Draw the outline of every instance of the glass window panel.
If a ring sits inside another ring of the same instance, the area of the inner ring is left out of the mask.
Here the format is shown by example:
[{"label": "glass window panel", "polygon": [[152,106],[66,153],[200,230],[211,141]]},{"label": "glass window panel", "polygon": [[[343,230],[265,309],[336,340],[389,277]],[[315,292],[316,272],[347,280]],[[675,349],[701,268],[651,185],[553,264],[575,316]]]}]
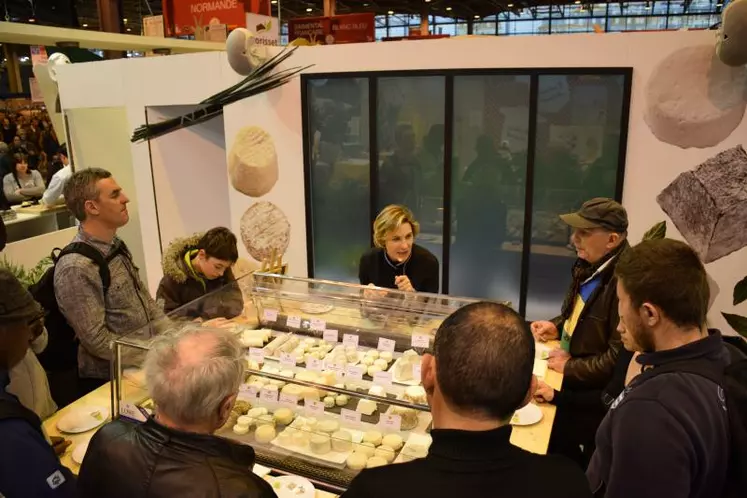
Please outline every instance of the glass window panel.
[{"label": "glass window panel", "polygon": [[653,6],[653,14],[656,15],[665,15],[667,14],[668,6],[668,1],[655,1],[657,2],[652,2]]},{"label": "glass window panel", "polygon": [[623,8],[623,14],[630,15],[643,15],[648,12],[646,8],[647,2],[630,2],[625,4]]},{"label": "glass window panel", "polygon": [[631,31],[646,30],[647,17],[631,17],[626,19],[627,22],[626,27],[626,31]]},{"label": "glass window panel", "polygon": [[715,11],[715,3],[710,0],[693,0],[690,6],[687,10],[688,13],[709,13]]},{"label": "glass window panel", "polygon": [[309,127],[308,132],[311,173],[310,179],[314,267],[314,275],[319,278],[353,282],[358,282],[358,264],[360,256],[370,247],[369,182],[370,169],[368,80],[361,78],[311,79],[308,84],[308,103]]},{"label": "glass window panel", "polygon": [[535,8],[536,15],[536,19],[549,19],[550,15],[550,10],[551,10],[550,6],[544,5],[546,6],[539,6]]},{"label": "glass window panel", "polygon": [[666,16],[654,16],[647,18],[647,30],[662,30],[666,29],[667,21]]},{"label": "glass window panel", "polygon": [[475,22],[473,28],[474,34],[479,35],[496,35],[496,22],[494,21],[492,22]]},{"label": "glass window panel", "polygon": [[456,34],[459,35],[467,35],[468,33],[468,27],[467,23],[457,23],[456,26]]},{"label": "glass window panel", "polygon": [[608,4],[604,3],[600,4],[594,4],[593,7],[593,15],[597,17],[601,16],[602,17],[606,16]]},{"label": "glass window panel", "polygon": [[376,28],[375,31],[375,36],[376,40],[382,40],[382,39],[387,37],[387,28]]},{"label": "glass window panel", "polygon": [[456,36],[456,25],[452,23],[453,24],[440,24],[436,26],[436,34],[442,34],[447,35]]},{"label": "glass window panel", "polygon": [[378,27],[386,27],[386,15],[375,16],[375,25]]},{"label": "glass window panel", "polygon": [[450,294],[510,301],[515,308],[519,306],[527,149],[529,113],[529,92],[530,78],[526,76],[457,76],[454,80],[454,115],[451,201],[452,209],[451,231],[452,239],[449,266],[449,290]]},{"label": "glass window panel", "polygon": [[390,204],[404,204],[412,210],[422,229],[416,243],[426,248],[442,262],[443,228],[443,154],[444,132],[445,78],[441,76],[407,77],[378,78],[378,94],[377,127],[379,166],[379,188],[377,204],[379,210]]},{"label": "glass window panel", "polygon": [[690,15],[686,17],[686,27],[690,28],[703,29],[710,27],[711,23],[711,16],[706,14],[707,15]]},{"label": "glass window panel", "polygon": [[626,18],[617,17],[619,18],[610,18],[607,24],[607,32],[621,32],[626,30]]},{"label": "glass window panel", "polygon": [[411,26],[419,26],[420,24],[421,17],[418,15],[409,15],[408,24]]},{"label": "glass window panel", "polygon": [[614,3],[610,3],[608,6],[609,11],[608,11],[610,16],[618,16],[623,14],[623,12],[621,8],[621,3],[616,2]]},{"label": "glass window panel", "polygon": [[669,4],[669,14],[680,14],[684,13],[684,2],[681,0],[672,0]]},{"label": "glass window panel", "polygon": [[531,320],[546,319],[557,316],[570,281],[570,270],[576,255],[569,247],[569,229],[559,220],[559,215],[577,210],[584,201],[594,197],[614,197],[619,158],[620,126],[623,97],[624,76],[618,75],[539,75],[537,131],[536,135],[531,247],[526,317]]},{"label": "glass window panel", "polygon": [[394,14],[396,15],[390,15],[389,18],[389,26],[404,26],[408,25],[408,21],[407,16],[400,15]]},{"label": "glass window panel", "polygon": [[401,26],[397,27],[390,27],[389,30],[389,36],[392,37],[406,36],[407,35],[409,31],[409,27]]}]

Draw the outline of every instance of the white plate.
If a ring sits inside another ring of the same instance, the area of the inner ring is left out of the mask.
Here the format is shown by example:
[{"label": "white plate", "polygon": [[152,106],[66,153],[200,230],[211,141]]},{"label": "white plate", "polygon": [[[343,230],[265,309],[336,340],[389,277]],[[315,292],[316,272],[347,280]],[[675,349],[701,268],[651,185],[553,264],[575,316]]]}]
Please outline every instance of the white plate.
[{"label": "white plate", "polygon": [[308,479],[298,476],[281,476],[276,478],[273,478],[271,484],[278,498],[315,498],[315,489],[313,485]]},{"label": "white plate", "polygon": [[65,433],[75,434],[89,431],[101,425],[106,422],[109,416],[109,409],[102,406],[87,406],[72,410],[57,421],[57,429]]},{"label": "white plate", "polygon": [[86,440],[81,442],[76,445],[72,452],[72,458],[74,462],[80,465],[83,463],[83,460],[87,451],[90,440]]},{"label": "white plate", "polygon": [[267,467],[255,463],[255,464],[252,470],[254,474],[260,477],[264,477],[270,473],[271,469]]},{"label": "white plate", "polygon": [[324,314],[329,312],[333,310],[334,306],[329,304],[309,303],[305,303],[300,306],[300,310],[306,313],[311,314]]},{"label": "white plate", "polygon": [[533,403],[529,403],[527,406],[515,412],[515,413],[511,420],[511,425],[518,426],[526,426],[535,424],[541,421],[543,417],[543,413],[539,407]]},{"label": "white plate", "polygon": [[548,360],[550,352],[555,349],[545,344],[539,343],[535,343],[535,358],[542,360]]}]

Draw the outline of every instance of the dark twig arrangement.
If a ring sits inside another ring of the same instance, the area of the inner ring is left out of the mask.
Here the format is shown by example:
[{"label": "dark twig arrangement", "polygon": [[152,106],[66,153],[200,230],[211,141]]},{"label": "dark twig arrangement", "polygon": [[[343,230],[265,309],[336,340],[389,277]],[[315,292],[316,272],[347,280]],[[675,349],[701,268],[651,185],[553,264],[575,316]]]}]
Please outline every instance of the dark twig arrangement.
[{"label": "dark twig arrangement", "polygon": [[200,108],[183,116],[166,120],[158,123],[143,125],[137,128],[132,135],[131,142],[135,142],[152,139],[174,131],[208,121],[223,114],[224,106],[246,98],[266,92],[279,87],[287,83],[297,74],[311,67],[293,68],[274,71],[278,66],[290,57],[297,47],[290,47],[257,66],[249,75],[237,84],[210,97],[199,103]]}]

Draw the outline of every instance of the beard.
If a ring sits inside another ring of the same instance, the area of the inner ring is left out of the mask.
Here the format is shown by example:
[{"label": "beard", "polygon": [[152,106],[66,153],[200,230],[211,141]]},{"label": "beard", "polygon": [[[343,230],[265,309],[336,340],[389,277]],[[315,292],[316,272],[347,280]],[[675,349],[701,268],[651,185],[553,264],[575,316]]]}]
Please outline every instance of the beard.
[{"label": "beard", "polygon": [[636,352],[643,352],[643,353],[655,351],[655,345],[653,331],[640,322],[639,322],[625,328],[631,340],[632,344],[626,345],[626,349]]}]

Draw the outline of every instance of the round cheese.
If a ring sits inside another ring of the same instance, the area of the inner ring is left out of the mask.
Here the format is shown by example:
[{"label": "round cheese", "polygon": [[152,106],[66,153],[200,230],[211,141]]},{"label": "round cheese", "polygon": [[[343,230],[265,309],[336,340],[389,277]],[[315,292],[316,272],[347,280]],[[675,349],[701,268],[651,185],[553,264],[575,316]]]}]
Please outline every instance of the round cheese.
[{"label": "round cheese", "polygon": [[321,432],[330,434],[333,433],[339,429],[339,422],[332,420],[326,420],[318,422],[317,429]]},{"label": "round cheese", "polygon": [[259,197],[268,193],[276,184],[279,175],[277,155],[273,139],[265,130],[256,126],[248,126],[239,130],[235,138],[228,157],[228,169],[230,182],[234,189],[251,197]]},{"label": "round cheese", "polygon": [[332,434],[332,446],[335,451],[342,452],[346,452],[351,450],[352,446],[352,437],[350,433],[346,431],[337,431]]},{"label": "round cheese", "polygon": [[390,463],[394,460],[395,456],[395,451],[391,448],[387,446],[382,445],[375,450],[374,456],[382,458],[388,463]]},{"label": "round cheese", "polygon": [[329,435],[323,434],[315,434],[311,436],[309,443],[312,453],[318,454],[322,455],[331,452],[331,443]]},{"label": "round cheese", "polygon": [[372,444],[374,443],[366,442],[355,445],[355,452],[362,454],[369,458],[373,456],[375,452],[375,446]]},{"label": "round cheese", "polygon": [[281,425],[289,425],[293,421],[294,417],[294,413],[290,409],[286,408],[280,408],[274,412],[273,416],[276,422]]},{"label": "round cheese", "polygon": [[380,445],[382,441],[382,434],[377,431],[366,431],[363,436],[363,442],[371,443],[376,446]]},{"label": "round cheese", "polygon": [[369,458],[366,465],[366,468],[373,468],[387,465],[387,461],[383,458],[376,456],[372,456],[374,457]]},{"label": "round cheese", "polygon": [[272,441],[276,436],[276,432],[274,426],[268,425],[262,425],[257,428],[255,432],[255,440],[260,443],[268,443]]},{"label": "round cheese", "polygon": [[277,206],[270,202],[264,201],[256,203],[249,207],[241,217],[240,230],[242,240],[251,257],[260,262],[269,259],[275,250],[276,257],[284,255],[289,245],[291,226],[286,216]]},{"label": "round cheese", "polygon": [[360,470],[365,468],[368,458],[366,455],[358,452],[354,452],[347,458],[346,463],[349,468],[353,470]]},{"label": "round cheese", "polygon": [[403,441],[402,437],[396,434],[390,434],[383,437],[382,446],[391,448],[395,451],[397,451],[403,447]]},{"label": "round cheese", "polygon": [[249,431],[249,426],[244,424],[235,424],[233,428],[233,432],[237,434],[242,435],[247,434]]}]

